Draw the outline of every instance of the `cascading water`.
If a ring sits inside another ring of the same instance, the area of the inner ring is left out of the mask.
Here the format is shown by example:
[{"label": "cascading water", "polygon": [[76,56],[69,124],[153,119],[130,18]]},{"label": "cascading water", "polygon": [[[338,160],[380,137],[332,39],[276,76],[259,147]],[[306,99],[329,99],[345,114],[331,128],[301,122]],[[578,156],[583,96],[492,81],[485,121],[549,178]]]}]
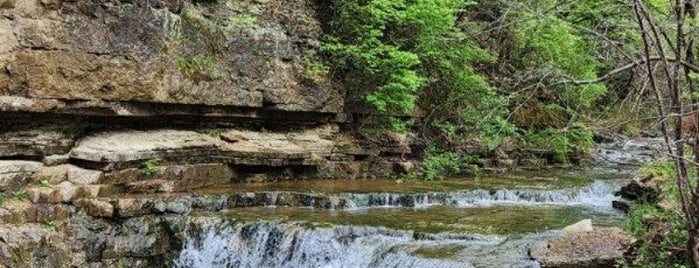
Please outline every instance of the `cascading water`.
[{"label": "cascading water", "polygon": [[[188,225],[182,250],[174,262],[176,267],[539,267],[538,263],[530,260],[527,250],[529,243],[550,238],[558,233],[557,229],[585,218],[592,218],[594,223],[617,224],[622,215],[611,208],[614,192],[631,177],[628,172],[618,172],[639,161],[644,162],[651,158],[656,147],[636,142],[601,146],[596,155],[602,161],[613,159],[600,168],[585,171],[595,180],[586,185],[561,189],[543,189],[534,187],[461,190],[430,189],[403,193],[388,189],[384,192],[313,192],[273,190],[241,193],[221,197],[220,203],[239,213],[197,217]],[[456,248],[451,256],[424,256],[417,253],[421,250],[448,251]],[[293,210],[284,212],[284,207],[297,207]]]},{"label": "cascading water", "polygon": [[551,190],[533,189],[525,189],[475,190],[451,192],[434,192],[411,194],[381,193],[341,194],[332,207],[339,210],[343,204],[350,209],[357,209],[373,207],[423,207],[440,205],[466,207],[476,205],[501,204],[548,204],[575,205],[597,207],[608,207],[615,198],[614,193],[621,185],[615,181],[596,181],[591,184],[583,187],[568,189]]},{"label": "cascading water", "polygon": [[[181,252],[175,263],[175,267],[446,267],[473,267],[467,262],[419,258],[402,251],[394,251],[394,248],[404,247],[416,244],[436,244],[434,240],[416,240],[412,231],[399,231],[382,228],[350,226],[312,227],[303,224],[262,222],[241,223],[220,218],[201,218],[186,231],[189,235]],[[472,238],[464,240],[473,245],[494,245],[502,241],[496,238],[477,240]]]}]

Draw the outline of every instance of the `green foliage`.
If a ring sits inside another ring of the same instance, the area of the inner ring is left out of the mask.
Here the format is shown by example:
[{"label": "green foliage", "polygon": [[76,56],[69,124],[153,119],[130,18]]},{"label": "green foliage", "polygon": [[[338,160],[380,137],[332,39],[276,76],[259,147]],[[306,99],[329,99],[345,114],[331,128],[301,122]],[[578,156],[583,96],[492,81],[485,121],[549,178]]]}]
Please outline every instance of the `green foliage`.
[{"label": "green foliage", "polygon": [[28,195],[26,189],[22,189],[14,191],[11,194],[13,198],[13,199],[18,200],[23,200],[27,199]]},{"label": "green foliage", "polygon": [[60,221],[52,220],[46,220],[48,221],[44,221],[43,224],[45,227],[50,229],[54,231],[56,231],[60,228],[62,224]]},{"label": "green foliage", "polygon": [[321,62],[314,60],[308,56],[303,59],[303,70],[302,77],[305,81],[309,82],[310,85],[315,86],[322,85],[328,82],[328,79],[330,70],[328,66]]},{"label": "green foliage", "polygon": [[633,259],[624,264],[625,266],[658,268],[667,267],[690,267],[686,247],[689,238],[686,228],[686,222],[684,216],[679,212],[680,200],[678,189],[674,178],[676,174],[674,163],[669,160],[661,160],[642,166],[641,171],[644,175],[651,176],[654,183],[662,193],[662,197],[667,206],[679,209],[661,209],[656,204],[645,201],[632,206],[627,218],[626,229],[640,240]]},{"label": "green foliage", "polygon": [[[341,74],[346,77],[344,82],[352,92],[361,92],[367,102],[381,112],[411,113],[418,104],[431,113],[429,127],[438,132],[446,132],[454,136],[461,136],[475,131],[483,134],[494,148],[503,137],[514,133],[514,128],[504,118],[507,113],[507,101],[493,90],[486,79],[474,69],[474,63],[491,60],[491,56],[457,27],[457,11],[467,8],[474,3],[461,0],[420,0],[414,1],[398,0],[332,1],[331,7],[335,12],[330,24],[332,37],[328,38],[322,47],[333,73]],[[392,129],[396,129],[396,124],[391,124]]]},{"label": "green foliage", "polygon": [[433,149],[424,159],[418,168],[418,175],[422,180],[431,181],[444,178],[449,175],[458,173],[460,170],[462,159],[457,154],[450,152],[434,151]]},{"label": "green foliage", "polygon": [[123,225],[122,224],[120,233],[123,235],[127,236],[131,236],[135,234],[135,230],[129,226]]},{"label": "green foliage", "polygon": [[548,149],[553,151],[558,161],[567,162],[568,160],[568,155],[577,149],[581,149],[584,151],[589,151],[594,144],[593,133],[590,129],[584,126],[578,126],[562,129],[548,129],[536,132],[531,131],[524,135],[524,140],[535,147]]},{"label": "green foliage", "polygon": [[[560,77],[581,80],[592,79],[596,78],[601,65],[592,55],[588,45],[583,37],[573,28],[570,22],[558,17],[554,14],[544,15],[537,13],[522,12],[520,16],[523,22],[518,27],[515,33],[523,61],[543,69],[550,69]],[[606,88],[602,83],[578,86],[569,85],[562,88],[562,96],[565,103],[573,107],[580,105],[589,106],[598,98],[606,93]]]},{"label": "green foliage", "polygon": [[187,78],[197,83],[204,81],[212,81],[217,80],[222,78],[221,74],[217,68],[215,63],[213,59],[209,56],[198,55],[188,59],[180,59],[177,61],[177,65],[183,75]]},{"label": "green foliage", "polygon": [[251,28],[255,27],[257,24],[257,18],[253,16],[246,14],[238,14],[234,15],[229,16],[229,22],[233,25],[240,27]]},{"label": "green foliage", "polygon": [[53,185],[50,180],[51,179],[45,178],[40,178],[39,182],[39,186],[43,188],[49,188],[53,187]]},{"label": "green foliage", "polygon": [[[626,229],[632,234],[640,240],[633,259],[624,266],[649,268],[682,267],[690,268],[688,256],[681,250],[685,248],[689,238],[685,226],[685,221],[683,216],[675,211],[658,209],[654,204],[641,203],[634,205],[628,215]],[[656,229],[649,230],[649,221],[652,221],[653,225]]]},{"label": "green foliage", "polygon": [[140,172],[141,176],[148,177],[154,175],[161,162],[162,161],[158,158],[153,158],[145,161],[141,164],[140,168]]}]

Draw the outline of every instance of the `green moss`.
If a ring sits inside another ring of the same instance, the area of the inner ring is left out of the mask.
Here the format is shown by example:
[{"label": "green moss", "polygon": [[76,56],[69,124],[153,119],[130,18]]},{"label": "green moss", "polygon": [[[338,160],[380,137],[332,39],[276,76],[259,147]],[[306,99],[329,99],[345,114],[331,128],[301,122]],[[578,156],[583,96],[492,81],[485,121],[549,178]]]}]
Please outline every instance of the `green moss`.
[{"label": "green moss", "polygon": [[181,59],[177,61],[177,65],[182,74],[187,78],[197,83],[204,81],[211,81],[218,80],[222,78],[222,76],[215,63],[212,57],[202,55],[198,55],[188,59]]},{"label": "green moss", "polygon": [[463,245],[449,245],[447,246],[435,247],[431,247],[421,248],[416,251],[412,253],[412,255],[423,258],[438,259],[446,259],[451,258],[455,256],[467,247]]},{"label": "green moss", "polygon": [[247,14],[237,14],[229,16],[228,21],[231,25],[238,27],[249,28],[253,28],[257,25],[258,21],[257,22],[257,17]]}]

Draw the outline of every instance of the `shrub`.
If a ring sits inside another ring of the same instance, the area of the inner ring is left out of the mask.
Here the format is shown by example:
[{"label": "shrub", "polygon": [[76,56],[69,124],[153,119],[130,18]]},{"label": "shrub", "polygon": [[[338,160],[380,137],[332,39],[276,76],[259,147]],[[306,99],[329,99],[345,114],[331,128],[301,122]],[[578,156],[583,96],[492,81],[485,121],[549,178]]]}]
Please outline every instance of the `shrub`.
[{"label": "shrub", "polygon": [[568,155],[578,149],[585,151],[589,151],[594,144],[593,133],[590,129],[584,126],[575,126],[570,128],[558,129],[548,129],[541,131],[530,131],[523,136],[524,140],[535,147],[548,149],[554,152],[555,157],[560,161],[564,162],[568,162]]},{"label": "shrub", "polygon": [[422,180],[431,181],[444,178],[446,176],[460,172],[461,158],[457,154],[449,152],[432,152],[427,155],[419,166],[418,170],[419,174],[418,175]]}]

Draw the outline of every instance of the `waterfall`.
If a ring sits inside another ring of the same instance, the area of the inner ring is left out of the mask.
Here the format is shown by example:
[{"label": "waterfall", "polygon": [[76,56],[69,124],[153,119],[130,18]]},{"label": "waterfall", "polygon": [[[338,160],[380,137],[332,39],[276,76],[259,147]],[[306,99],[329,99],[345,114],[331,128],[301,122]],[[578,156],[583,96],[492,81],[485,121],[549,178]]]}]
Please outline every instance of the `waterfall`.
[{"label": "waterfall", "polygon": [[[467,262],[421,258],[413,256],[404,251],[396,250],[407,245],[426,243],[444,243],[431,240],[417,240],[412,231],[401,231],[375,227],[345,226],[319,227],[299,223],[255,222],[242,223],[218,217],[208,217],[191,224],[186,233],[187,235],[183,248],[175,262],[175,267],[446,267],[473,267]],[[474,244],[495,245],[503,240],[471,237],[459,242]]]},{"label": "waterfall", "polygon": [[613,192],[620,187],[612,183],[601,181],[597,181],[589,185],[577,188],[552,190],[538,189],[513,189],[485,190],[481,189],[451,192],[434,192],[410,194],[382,193],[363,193],[359,194],[353,193],[342,194],[341,198],[346,200],[345,203],[348,209],[357,209],[373,207],[423,207],[441,205],[463,207],[477,205],[502,204],[512,203],[519,204],[545,204],[576,205],[594,207],[610,207],[611,201],[615,199]]}]

